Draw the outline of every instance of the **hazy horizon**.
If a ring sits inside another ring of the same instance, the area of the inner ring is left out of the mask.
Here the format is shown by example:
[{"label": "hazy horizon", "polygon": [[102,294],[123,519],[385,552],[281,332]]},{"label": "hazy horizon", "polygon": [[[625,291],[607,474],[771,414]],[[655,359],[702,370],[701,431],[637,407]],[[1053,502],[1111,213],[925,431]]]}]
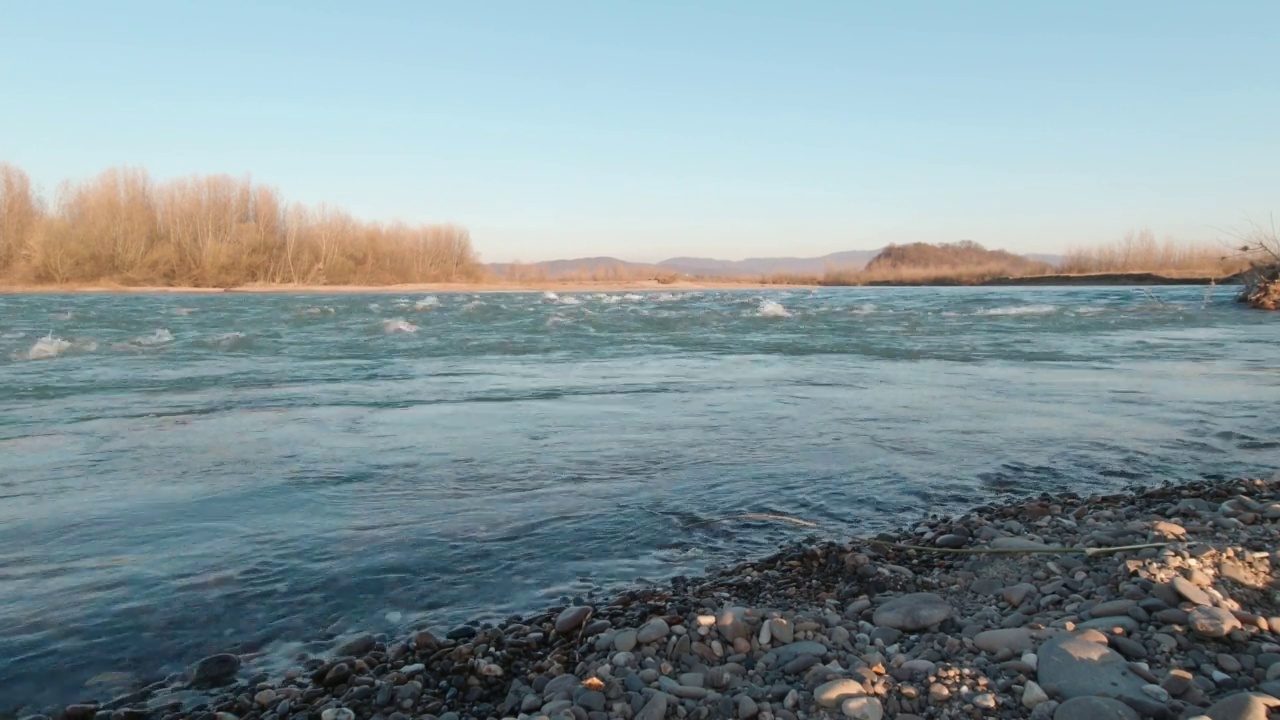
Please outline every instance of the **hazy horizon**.
[{"label": "hazy horizon", "polygon": [[684,255],[728,260],[772,256],[809,257],[907,242],[975,242],[1020,253],[1061,253],[1071,245],[1111,242],[1137,227],[1186,240],[1210,240],[1278,209],[1280,84],[1268,68],[1280,35],[1280,6],[1257,1],[1210,7],[1188,2],[969,5],[915,2],[876,7],[816,1],[788,7],[739,2],[614,4],[501,2],[475,6],[401,2],[361,9],[288,2],[185,7],[153,2],[71,4],[6,4],[0,30],[0,74],[6,109],[0,116],[0,158],[25,169],[47,197],[63,179],[84,179],[110,166],[145,166],[157,179],[222,172],[277,186],[293,200],[330,203],[371,221],[455,222],[469,228],[484,262],[539,261],[602,255],[643,263]]}]

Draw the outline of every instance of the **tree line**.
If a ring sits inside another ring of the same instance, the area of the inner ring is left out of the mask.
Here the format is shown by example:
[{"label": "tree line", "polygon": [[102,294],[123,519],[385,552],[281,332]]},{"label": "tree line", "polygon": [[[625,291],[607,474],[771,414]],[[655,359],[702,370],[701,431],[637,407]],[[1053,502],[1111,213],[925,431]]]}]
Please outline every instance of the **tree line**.
[{"label": "tree line", "polygon": [[466,229],[450,224],[381,223],[358,220],[340,209],[286,202],[274,188],[224,174],[156,181],[143,169],[114,167],[87,181],[62,183],[51,202],[33,190],[29,176],[17,166],[0,162],[0,278],[11,283],[50,284],[118,283],[123,285],[221,287],[254,284],[379,284],[478,280],[484,272]]}]

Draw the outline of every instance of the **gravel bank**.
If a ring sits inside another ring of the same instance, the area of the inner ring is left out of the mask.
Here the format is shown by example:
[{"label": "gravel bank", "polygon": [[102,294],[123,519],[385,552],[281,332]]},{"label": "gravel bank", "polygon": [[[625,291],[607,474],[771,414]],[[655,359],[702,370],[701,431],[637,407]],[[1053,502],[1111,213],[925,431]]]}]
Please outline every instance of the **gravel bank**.
[{"label": "gravel bank", "polygon": [[[1280,477],[1272,481],[1211,481],[1088,498],[1067,494],[997,507],[979,507],[960,517],[929,519],[901,532],[845,542],[809,542],[706,578],[675,578],[669,588],[633,590],[602,604],[559,608],[492,627],[464,626],[438,635],[424,630],[396,640],[369,635],[346,638],[329,657],[305,657],[285,678],[256,677],[234,654],[206,658],[183,674],[100,706],[74,705],[54,714],[70,720],[377,720],[522,718],[560,720],[660,720],[667,718],[766,720],[918,718],[1165,719],[1264,720],[1280,702],[1280,592],[1273,569],[1280,561]],[[1155,544],[1167,545],[1109,553],[1054,550]],[[891,547],[882,542],[955,552]]]}]

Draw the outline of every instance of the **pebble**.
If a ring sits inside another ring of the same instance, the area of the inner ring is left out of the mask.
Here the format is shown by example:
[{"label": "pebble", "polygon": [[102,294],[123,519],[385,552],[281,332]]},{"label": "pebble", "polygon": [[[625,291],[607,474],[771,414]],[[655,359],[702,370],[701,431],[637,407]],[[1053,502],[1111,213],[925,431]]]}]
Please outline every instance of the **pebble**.
[{"label": "pebble", "polygon": [[1247,692],[1232,695],[1216,702],[1206,710],[1205,715],[1214,720],[1267,720],[1269,709],[1280,706],[1280,700],[1268,695]]},{"label": "pebble", "polygon": [[984,631],[977,634],[973,639],[974,645],[983,651],[994,654],[1002,649],[1006,649],[1014,654],[1021,654],[1032,649],[1034,644],[1033,631],[1027,628],[1009,628]]},{"label": "pebble", "polygon": [[1040,685],[1034,681],[1027,681],[1021,698],[1021,702],[1024,707],[1028,709],[1034,709],[1041,704],[1048,701],[1049,697]]},{"label": "pebble", "polygon": [[844,716],[853,720],[882,720],[884,713],[880,700],[865,695],[846,698],[841,704],[841,710]]},{"label": "pebble", "polygon": [[1037,681],[1044,687],[1052,686],[1065,698],[1100,695],[1127,700],[1146,700],[1142,688],[1146,683],[1131,670],[1126,660],[1103,643],[1095,642],[1079,636],[1066,636],[1051,639],[1042,645],[1038,653]]},{"label": "pebble", "polygon": [[240,669],[241,661],[237,656],[230,654],[218,654],[201,659],[195,667],[191,683],[195,687],[210,687],[224,685],[232,681]]},{"label": "pebble", "polygon": [[669,634],[670,628],[664,619],[660,618],[654,618],[639,629],[637,633],[637,641],[642,645],[648,644],[665,638]]},{"label": "pebble", "polygon": [[862,684],[852,679],[843,678],[830,681],[818,686],[813,692],[814,701],[824,707],[834,707],[838,705],[846,698],[866,694]]},{"label": "pebble", "polygon": [[904,631],[914,631],[923,630],[941,623],[951,617],[953,610],[942,597],[932,593],[912,593],[889,601],[875,610],[872,622],[878,626],[885,626]]},{"label": "pebble", "polygon": [[335,647],[334,651],[334,655],[339,657],[348,656],[362,656],[372,651],[376,645],[376,639],[372,634],[364,633],[351,638]]},{"label": "pebble", "polygon": [[1212,606],[1212,599],[1205,592],[1189,580],[1181,576],[1177,576],[1172,579],[1171,584],[1172,588],[1182,597],[1188,601],[1197,605],[1204,606]]},{"label": "pebble", "polygon": [[1230,612],[1221,608],[1200,606],[1191,610],[1188,615],[1188,621],[1193,630],[1199,634],[1211,638],[1221,638],[1242,627],[1240,621]]},{"label": "pebble", "polygon": [[592,614],[593,608],[589,606],[575,606],[564,609],[557,617],[554,626],[556,633],[563,635],[569,634],[581,627]]},{"label": "pebble", "polygon": [[1130,495],[1080,497],[1067,493],[977,509],[963,518],[929,518],[883,539],[905,544],[1059,548],[1142,543],[1150,536],[1189,543],[1113,555],[1025,554],[957,556],[903,551],[854,539],[846,544],[808,540],[780,549],[776,555],[660,586],[631,588],[611,601],[577,598],[549,611],[495,624],[473,623],[455,628],[441,640],[423,629],[399,640],[364,634],[343,637],[329,658],[310,659],[282,681],[244,678],[237,655],[211,656],[192,667],[190,688],[180,679],[110,708],[85,703],[49,714],[69,720],[278,720],[379,718],[383,720],[505,718],[530,720],[829,720],[834,717],[957,720],[964,718],[1123,720],[1140,717],[1185,720],[1202,711],[1215,720],[1264,717],[1280,686],[1280,621],[1250,588],[1277,584],[1280,551],[1269,551],[1280,532],[1280,485],[1225,480],[1155,487]]},{"label": "pebble", "polygon": [[1134,710],[1124,703],[1111,698],[1094,696],[1081,696],[1066,700],[1057,707],[1052,720],[1141,720],[1141,716]]}]

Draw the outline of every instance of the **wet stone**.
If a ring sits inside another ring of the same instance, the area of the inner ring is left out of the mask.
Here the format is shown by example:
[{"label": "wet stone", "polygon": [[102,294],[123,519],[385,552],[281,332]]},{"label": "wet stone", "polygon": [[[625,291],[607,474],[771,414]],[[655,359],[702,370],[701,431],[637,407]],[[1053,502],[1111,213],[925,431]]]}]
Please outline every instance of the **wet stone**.
[{"label": "wet stone", "polygon": [[557,617],[554,626],[557,633],[563,635],[568,634],[576,630],[591,616],[593,609],[589,606],[575,606],[564,609]]}]

